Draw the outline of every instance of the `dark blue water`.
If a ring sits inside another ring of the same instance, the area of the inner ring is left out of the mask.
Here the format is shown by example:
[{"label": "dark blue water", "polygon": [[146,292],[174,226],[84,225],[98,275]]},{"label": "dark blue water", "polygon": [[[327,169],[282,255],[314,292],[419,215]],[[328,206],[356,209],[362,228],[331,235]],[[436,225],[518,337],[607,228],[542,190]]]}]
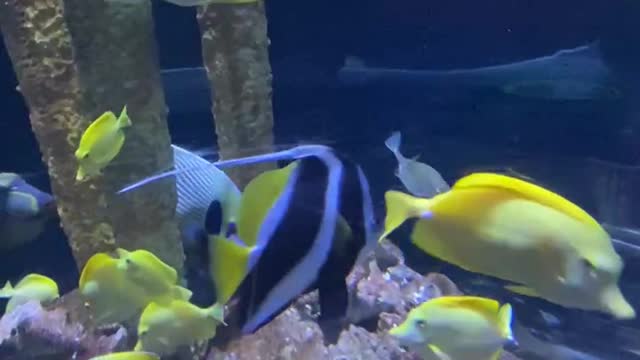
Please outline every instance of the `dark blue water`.
[{"label": "dark blue water", "polygon": [[[531,159],[549,166],[544,170],[532,167],[530,171],[539,173],[540,179],[593,213],[597,209],[591,195],[573,184],[579,177],[580,165],[587,157],[640,166],[640,30],[637,25],[640,14],[640,3],[636,1],[514,1],[510,0],[476,1],[373,0],[365,1],[327,0],[323,1],[267,1],[271,61],[273,72],[275,132],[278,143],[316,140],[330,143],[362,163],[371,180],[378,212],[382,212],[382,192],[399,184],[393,175],[394,160],[381,144],[391,131],[400,130],[406,135],[403,147],[410,155],[420,153],[451,182],[474,166],[508,165],[516,161]],[[336,76],[346,56],[355,55],[376,66],[412,69],[442,69],[484,66],[527,59],[582,45],[598,39],[609,66],[625,80],[629,96],[617,102],[557,102],[525,100],[488,92],[450,100],[417,88],[396,86],[347,89],[340,86]],[[29,126],[27,110],[19,93],[15,91],[16,79],[3,46],[0,51],[0,101],[3,111],[0,128],[4,135],[0,148],[0,170],[27,174],[29,181],[40,188],[49,189],[37,145]],[[73,263],[61,232],[54,223],[41,239],[10,254],[0,254],[0,279],[15,279],[32,271],[58,278],[63,291],[73,288],[77,281]],[[201,66],[200,41],[194,10],[154,1],[160,65],[164,69]],[[172,112],[169,121],[174,143],[207,148],[216,143],[209,111],[192,112]],[[433,267],[433,261],[404,245],[412,265],[426,271]],[[564,312],[570,327],[586,317],[581,312]],[[604,327],[590,332],[592,338],[613,339],[612,331],[601,333]],[[468,275],[448,268],[455,279],[464,282]],[[633,270],[626,270],[625,283],[634,282]],[[640,294],[629,294],[635,306],[640,304]],[[202,104],[180,104],[182,107],[209,108]],[[635,269],[640,264],[628,264],[628,269]]]}]

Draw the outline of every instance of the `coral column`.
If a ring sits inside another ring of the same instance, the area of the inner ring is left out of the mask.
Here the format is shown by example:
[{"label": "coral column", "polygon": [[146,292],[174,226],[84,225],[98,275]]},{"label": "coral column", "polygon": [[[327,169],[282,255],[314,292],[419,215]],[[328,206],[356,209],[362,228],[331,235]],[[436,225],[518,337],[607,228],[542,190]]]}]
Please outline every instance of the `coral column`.
[{"label": "coral column", "polygon": [[[119,196],[114,193],[121,186],[172,166],[172,155],[166,121],[166,112],[156,59],[149,0],[130,5],[110,6],[100,0],[88,1],[36,0],[10,0],[0,3],[0,26],[20,84],[20,88],[29,108],[31,123],[47,166],[63,227],[69,239],[79,269],[94,252],[123,247],[129,249],[146,248],[180,270],[183,254],[174,215],[176,198],[175,184],[170,182],[158,183],[131,195]],[[126,104],[134,126],[127,128],[125,146],[112,165],[104,169],[104,175],[87,182],[77,183],[75,177],[77,166],[74,153],[82,133],[98,115],[108,110],[118,113]]]},{"label": "coral column", "polygon": [[[256,1],[242,4],[209,4],[198,9],[198,20],[201,32],[203,57],[212,89],[213,105],[212,111],[215,119],[215,126],[221,158],[229,158],[271,151],[273,144],[273,117],[271,99],[271,68],[269,63],[267,25],[262,2]],[[262,171],[273,168],[273,164],[263,164],[229,170],[230,176],[241,189],[254,177]]]}]

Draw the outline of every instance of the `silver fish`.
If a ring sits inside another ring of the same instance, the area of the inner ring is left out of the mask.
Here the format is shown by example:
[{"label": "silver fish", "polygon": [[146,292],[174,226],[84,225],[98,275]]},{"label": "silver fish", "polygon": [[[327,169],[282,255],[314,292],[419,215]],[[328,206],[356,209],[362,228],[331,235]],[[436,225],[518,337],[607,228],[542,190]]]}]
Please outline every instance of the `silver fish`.
[{"label": "silver fish", "polygon": [[407,190],[411,193],[416,196],[428,198],[449,190],[450,187],[438,172],[430,166],[424,163],[404,157],[399,150],[401,142],[401,133],[396,130],[384,143],[395,156],[398,162],[398,167],[396,171],[396,175],[401,181]]}]

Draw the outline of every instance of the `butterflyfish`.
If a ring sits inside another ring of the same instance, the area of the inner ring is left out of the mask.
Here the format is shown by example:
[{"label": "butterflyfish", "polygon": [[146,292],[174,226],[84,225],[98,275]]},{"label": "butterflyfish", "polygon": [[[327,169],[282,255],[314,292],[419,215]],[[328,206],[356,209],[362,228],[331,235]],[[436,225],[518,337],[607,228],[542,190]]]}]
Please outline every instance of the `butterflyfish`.
[{"label": "butterflyfish", "polygon": [[439,172],[432,167],[415,159],[406,158],[400,151],[401,135],[400,131],[395,131],[385,142],[386,147],[393,153],[397,160],[398,166],[395,172],[396,176],[400,179],[404,186],[411,194],[421,197],[431,197],[437,194],[451,189]]},{"label": "butterflyfish", "polygon": [[25,181],[20,175],[13,173],[0,173],[0,249],[10,249],[31,242],[41,234],[48,220],[56,216],[56,209],[54,199],[51,195],[38,189]]},{"label": "butterflyfish", "polygon": [[216,304],[207,308],[202,308],[183,300],[175,300],[163,305],[153,302],[145,308],[140,318],[138,326],[138,342],[133,350],[140,351],[150,351],[157,354],[166,355],[174,353],[179,346],[187,346],[199,341],[206,341],[214,337],[219,324],[224,323],[223,306]]},{"label": "butterflyfish", "polygon": [[210,274],[211,258],[210,250],[215,250],[208,245],[210,236],[222,236],[226,234],[231,223],[235,223],[242,194],[230,178],[222,171],[215,167],[207,166],[210,162],[195,153],[172,144],[176,169],[188,169],[200,166],[200,170],[179,173],[176,177],[176,181],[178,197],[176,211],[183,242],[183,246],[185,253],[185,274],[189,287],[194,290],[192,301],[196,303],[211,303],[215,291]]},{"label": "butterflyfish", "polygon": [[59,291],[57,283],[50,278],[39,274],[30,274],[21,279],[14,288],[8,280],[0,292],[0,298],[9,298],[5,311],[6,314],[12,311],[18,306],[30,301],[35,300],[41,302],[46,302],[54,300],[59,297]]},{"label": "butterflyfish", "polygon": [[443,296],[426,301],[409,312],[405,321],[389,331],[390,335],[398,340],[400,344],[422,354],[425,359],[450,360],[497,360],[500,356],[504,346],[517,344],[511,331],[512,315],[511,305],[507,304],[500,306],[498,302],[492,299],[470,296]]},{"label": "butterflyfish", "polygon": [[124,143],[125,139],[124,128],[131,126],[131,121],[127,113],[126,105],[118,118],[112,111],[105,112],[93,122],[89,126],[82,135],[78,148],[75,152],[75,156],[79,166],[76,175],[76,181],[82,181],[97,176],[119,153]]},{"label": "butterflyfish", "polygon": [[512,177],[489,173],[475,173],[460,179],[451,190],[429,199],[418,198],[396,191],[388,191],[385,195],[387,211],[383,238],[409,218],[418,218],[411,235],[412,242],[426,253],[470,271],[499,278],[514,283],[506,288],[521,295],[538,297],[568,307],[605,312],[619,319],[635,318],[635,312],[623,295],[618,285],[624,262],[613,248],[610,237],[592,217],[579,207],[563,197],[537,185]]}]

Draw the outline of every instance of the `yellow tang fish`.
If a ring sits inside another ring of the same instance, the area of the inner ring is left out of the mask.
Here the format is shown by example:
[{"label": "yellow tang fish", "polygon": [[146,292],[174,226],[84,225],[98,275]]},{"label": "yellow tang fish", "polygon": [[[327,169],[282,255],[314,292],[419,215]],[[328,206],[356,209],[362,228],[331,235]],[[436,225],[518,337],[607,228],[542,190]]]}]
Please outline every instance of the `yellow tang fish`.
[{"label": "yellow tang fish", "polygon": [[219,324],[224,323],[223,306],[216,304],[207,308],[202,308],[183,300],[174,300],[164,306],[153,302],[146,307],[141,315],[138,327],[138,342],[133,350],[140,351],[150,351],[162,355],[168,355],[174,353],[178,347],[190,345],[198,341],[206,341],[214,337],[216,333],[216,329]]},{"label": "yellow tang fish", "polygon": [[77,182],[100,174],[101,170],[107,166],[119,153],[125,141],[125,135],[122,129],[131,126],[131,121],[127,113],[126,105],[117,119],[112,111],[105,112],[93,122],[90,125],[83,134],[81,138],[80,143],[75,153],[79,165],[76,177]]},{"label": "yellow tang fish", "polygon": [[[132,267],[122,266],[126,259],[115,259],[104,253],[97,253],[89,259],[82,271],[79,283],[80,292],[89,299],[98,323],[107,323],[125,321],[135,316],[152,301],[168,302],[176,298],[188,300],[191,296],[191,292],[175,284],[169,285],[169,278],[164,281],[150,282],[141,281],[141,279],[162,279],[153,275],[128,271]],[[145,270],[145,267],[138,267],[137,270]]]},{"label": "yellow tang fish", "polygon": [[425,359],[478,360],[491,360],[498,359],[504,346],[516,343],[511,331],[512,313],[511,307],[508,303],[500,306],[498,302],[487,298],[468,296],[445,296],[429,300],[411,310],[403,323],[389,331],[390,335],[398,340],[401,344],[421,353]]},{"label": "yellow tang fish", "polygon": [[507,289],[523,295],[540,297],[552,302],[569,307],[606,312],[620,319],[635,318],[635,312],[621,293],[618,282],[623,266],[623,261],[613,248],[610,237],[598,223],[582,209],[559,195],[531,183],[507,176],[489,173],[475,173],[460,179],[451,190],[430,199],[422,199],[391,190],[385,194],[387,210],[383,238],[409,218],[419,218],[411,235],[412,242],[428,254],[470,271],[492,276],[518,284]]},{"label": "yellow tang fish", "polygon": [[5,311],[7,313],[11,312],[18,306],[32,300],[36,300],[40,302],[44,302],[54,300],[59,297],[59,291],[57,283],[53,280],[45,276],[37,274],[29,274],[19,281],[15,287],[12,287],[11,283],[8,281],[2,289],[0,289],[0,298],[10,298],[7,304]]},{"label": "yellow tang fish", "polygon": [[102,355],[90,358],[89,360],[160,360],[160,357],[154,353],[137,351],[129,351],[127,352],[121,352]]},{"label": "yellow tang fish", "polygon": [[152,253],[143,249],[130,252],[121,248],[115,249],[119,257],[118,264],[118,268],[126,273],[126,278],[146,292],[146,293],[160,301],[164,295],[168,295],[167,301],[174,298],[189,299],[191,296],[191,292],[184,288],[177,286],[178,278],[177,270],[165,263]]}]

